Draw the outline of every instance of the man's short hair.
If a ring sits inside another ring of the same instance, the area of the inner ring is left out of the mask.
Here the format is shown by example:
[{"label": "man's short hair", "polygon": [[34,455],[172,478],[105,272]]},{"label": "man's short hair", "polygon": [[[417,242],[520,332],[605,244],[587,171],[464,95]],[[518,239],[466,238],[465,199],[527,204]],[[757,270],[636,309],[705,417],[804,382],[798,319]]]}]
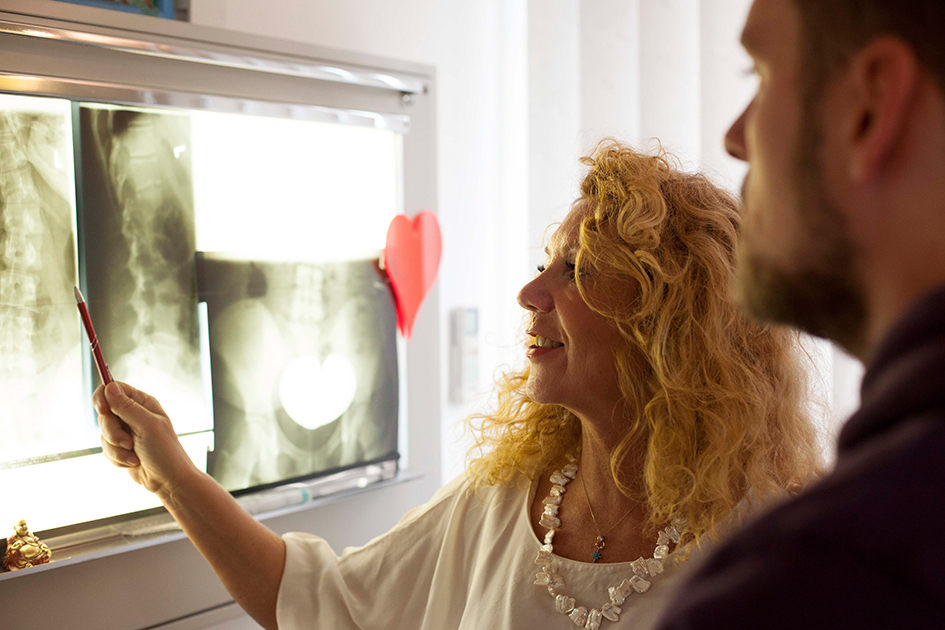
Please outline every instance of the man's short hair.
[{"label": "man's short hair", "polygon": [[793,0],[800,13],[802,54],[800,58],[810,91],[818,94],[832,71],[844,65],[853,53],[873,38],[883,35],[891,35],[901,38],[913,48],[919,62],[936,81],[940,89],[945,93],[945,0]]}]

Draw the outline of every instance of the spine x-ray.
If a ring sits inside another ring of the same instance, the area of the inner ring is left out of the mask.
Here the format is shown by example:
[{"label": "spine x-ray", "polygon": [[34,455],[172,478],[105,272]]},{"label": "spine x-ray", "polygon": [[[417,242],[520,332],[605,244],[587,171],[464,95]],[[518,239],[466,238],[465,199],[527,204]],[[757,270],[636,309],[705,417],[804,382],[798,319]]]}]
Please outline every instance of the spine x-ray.
[{"label": "spine x-ray", "polygon": [[86,281],[88,303],[102,347],[114,378],[134,385],[157,397],[173,420],[178,433],[189,433],[210,428],[210,417],[204,402],[201,374],[194,263],[196,245],[190,146],[190,119],[183,115],[85,107],[81,109],[83,208]]},{"label": "spine x-ray", "polygon": [[3,95],[0,99],[0,402],[0,426],[4,427],[0,445],[0,464],[84,446],[93,438],[94,427],[84,425],[77,411],[82,409],[82,357],[80,347],[80,324],[71,290],[77,279],[71,110],[67,101]]}]

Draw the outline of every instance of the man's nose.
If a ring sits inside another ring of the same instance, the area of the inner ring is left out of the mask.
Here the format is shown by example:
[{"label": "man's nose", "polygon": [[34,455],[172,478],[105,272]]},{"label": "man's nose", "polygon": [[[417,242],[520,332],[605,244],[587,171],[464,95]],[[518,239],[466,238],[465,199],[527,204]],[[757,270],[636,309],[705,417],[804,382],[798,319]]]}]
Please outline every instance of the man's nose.
[{"label": "man's nose", "polygon": [[747,152],[745,142],[745,122],[748,112],[751,107],[751,102],[734,122],[726,133],[724,140],[724,145],[726,150],[731,156],[743,161],[747,161]]}]

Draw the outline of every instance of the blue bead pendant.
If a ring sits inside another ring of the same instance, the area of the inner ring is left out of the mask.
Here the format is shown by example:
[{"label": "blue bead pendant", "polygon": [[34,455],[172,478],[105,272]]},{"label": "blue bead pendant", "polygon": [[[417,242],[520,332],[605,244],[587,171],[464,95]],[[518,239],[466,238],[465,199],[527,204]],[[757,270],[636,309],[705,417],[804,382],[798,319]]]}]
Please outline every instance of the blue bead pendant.
[{"label": "blue bead pendant", "polygon": [[595,551],[593,555],[592,563],[597,563],[601,558],[601,552],[605,545],[605,541],[603,536],[599,535],[595,543]]}]

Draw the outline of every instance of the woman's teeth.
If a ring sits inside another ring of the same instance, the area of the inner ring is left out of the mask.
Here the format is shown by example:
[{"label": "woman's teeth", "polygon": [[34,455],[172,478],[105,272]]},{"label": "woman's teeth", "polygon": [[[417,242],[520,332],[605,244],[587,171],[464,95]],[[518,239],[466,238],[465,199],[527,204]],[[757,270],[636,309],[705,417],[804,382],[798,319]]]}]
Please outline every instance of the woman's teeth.
[{"label": "woman's teeth", "polygon": [[554,348],[563,346],[563,344],[549,339],[541,336],[535,336],[535,346],[542,348]]}]

